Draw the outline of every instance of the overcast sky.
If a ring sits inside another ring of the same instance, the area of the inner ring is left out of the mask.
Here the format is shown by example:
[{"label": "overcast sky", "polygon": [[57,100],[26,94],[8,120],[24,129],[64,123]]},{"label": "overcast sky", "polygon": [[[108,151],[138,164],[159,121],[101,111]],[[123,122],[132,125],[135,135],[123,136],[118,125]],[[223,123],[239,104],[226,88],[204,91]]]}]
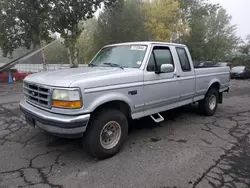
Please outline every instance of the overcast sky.
[{"label": "overcast sky", "polygon": [[238,28],[237,33],[238,35],[244,39],[246,38],[246,35],[250,34],[250,0],[209,0],[213,3],[220,3],[228,12],[232,17],[232,23],[237,25]]}]

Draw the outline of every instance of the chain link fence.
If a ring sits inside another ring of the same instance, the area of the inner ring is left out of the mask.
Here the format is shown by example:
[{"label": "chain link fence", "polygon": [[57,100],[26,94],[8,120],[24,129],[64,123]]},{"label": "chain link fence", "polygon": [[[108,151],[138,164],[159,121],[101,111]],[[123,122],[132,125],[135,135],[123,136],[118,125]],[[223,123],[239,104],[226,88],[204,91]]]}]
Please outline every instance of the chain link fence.
[{"label": "chain link fence", "polygon": [[[39,72],[43,70],[43,65],[41,64],[17,64],[14,68],[18,70],[20,72],[30,72],[34,73]],[[47,69],[48,71],[57,70],[65,68],[69,68],[69,64],[47,64]],[[85,64],[80,64],[79,67],[84,67],[88,65]]]}]

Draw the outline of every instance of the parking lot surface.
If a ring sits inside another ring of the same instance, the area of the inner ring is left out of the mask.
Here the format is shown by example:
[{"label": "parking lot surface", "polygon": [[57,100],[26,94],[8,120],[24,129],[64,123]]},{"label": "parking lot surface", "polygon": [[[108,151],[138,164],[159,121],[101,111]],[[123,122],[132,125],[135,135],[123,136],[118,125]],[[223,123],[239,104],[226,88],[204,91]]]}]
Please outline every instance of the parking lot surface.
[{"label": "parking lot surface", "polygon": [[232,80],[230,93],[225,95],[224,103],[220,105],[215,116],[211,117],[205,117],[200,115],[196,107],[187,107],[164,113],[165,121],[156,125],[151,119],[146,118],[132,122],[128,140],[120,153],[112,158],[102,161],[97,161],[86,154],[82,149],[81,140],[72,140],[56,138],[40,130],[31,127],[22,119],[18,103],[23,98],[22,91],[22,82],[10,85],[0,83],[0,187],[24,187],[47,188],[51,187],[88,188],[162,188],[212,188],[216,187],[239,188],[245,188],[250,187],[250,80]]}]

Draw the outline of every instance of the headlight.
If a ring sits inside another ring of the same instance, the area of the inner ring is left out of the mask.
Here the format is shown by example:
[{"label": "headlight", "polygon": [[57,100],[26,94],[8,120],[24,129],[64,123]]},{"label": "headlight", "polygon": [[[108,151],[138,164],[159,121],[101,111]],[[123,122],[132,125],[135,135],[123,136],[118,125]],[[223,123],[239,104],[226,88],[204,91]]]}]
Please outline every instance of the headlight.
[{"label": "headlight", "polygon": [[54,89],[52,95],[52,105],[53,107],[64,108],[81,108],[81,97],[79,89],[71,90],[58,89]]}]

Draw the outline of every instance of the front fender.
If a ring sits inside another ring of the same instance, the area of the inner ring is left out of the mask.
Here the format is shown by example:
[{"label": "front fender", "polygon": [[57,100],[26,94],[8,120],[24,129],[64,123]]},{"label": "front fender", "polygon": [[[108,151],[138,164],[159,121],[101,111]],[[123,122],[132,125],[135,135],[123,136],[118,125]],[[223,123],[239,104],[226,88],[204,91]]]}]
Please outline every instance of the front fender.
[{"label": "front fender", "polygon": [[132,101],[128,97],[121,93],[117,92],[113,92],[111,93],[105,93],[99,96],[93,100],[88,108],[90,112],[91,111],[92,112],[100,106],[106,103],[116,101],[121,101],[127,103],[130,108],[132,113],[133,109],[133,105]]}]

